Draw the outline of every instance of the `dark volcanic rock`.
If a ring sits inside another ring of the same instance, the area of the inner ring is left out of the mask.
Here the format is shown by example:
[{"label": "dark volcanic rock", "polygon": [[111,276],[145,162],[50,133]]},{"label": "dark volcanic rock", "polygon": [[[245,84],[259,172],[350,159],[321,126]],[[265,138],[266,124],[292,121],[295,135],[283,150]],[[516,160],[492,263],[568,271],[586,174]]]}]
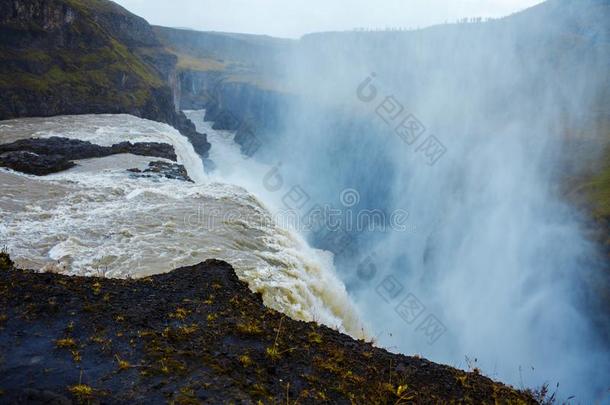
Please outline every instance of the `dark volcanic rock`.
[{"label": "dark volcanic rock", "polygon": [[8,144],[0,145],[0,166],[9,168],[24,173],[38,175],[44,175],[69,169],[75,165],[71,160],[75,160],[109,156],[114,154],[129,153],[136,155],[158,157],[176,161],[177,157],[172,145],[153,142],[144,142],[140,143],[122,142],[109,147],[96,145],[86,141],[57,137],[35,138],[20,140]]},{"label": "dark volcanic rock", "polygon": [[209,260],[201,264],[138,280],[126,280],[72,277],[11,269],[0,271],[0,403],[23,404],[33,401],[54,401],[65,404],[65,398],[82,403],[287,403],[297,400],[301,403],[418,404],[463,403],[489,404],[506,403],[535,404],[531,396],[490,380],[476,372],[468,373],[419,358],[393,354],[315,323],[296,321],[264,306],[260,295],[252,293],[226,262]]},{"label": "dark volcanic rock", "polygon": [[164,177],[170,179],[193,182],[191,178],[188,175],[187,171],[183,165],[176,164],[160,161],[149,162],[148,168],[144,170],[136,169],[138,168],[129,169],[127,170],[141,177]]},{"label": "dark volcanic rock", "polygon": [[20,172],[28,174],[40,176],[63,171],[75,166],[75,164],[63,156],[55,154],[53,155],[40,155],[35,153],[23,151],[16,151],[14,152],[8,152],[0,154],[0,167],[5,167]]},{"label": "dark volcanic rock", "polygon": [[52,137],[48,138],[34,138],[18,140],[12,143],[0,145],[0,153],[18,151],[26,151],[35,153],[41,155],[61,155],[74,160],[108,156],[114,154],[125,153],[129,153],[142,156],[147,156],[158,157],[176,161],[177,157],[172,145],[154,142],[143,142],[139,143],[123,142],[108,147],[98,145],[85,141],[60,137]]},{"label": "dark volcanic rock", "polygon": [[207,134],[201,134],[197,132],[194,124],[181,112],[180,112],[175,115],[174,119],[169,123],[179,130],[182,134],[188,138],[197,153],[204,158],[208,157],[211,144],[207,140]]},{"label": "dark volcanic rock", "polygon": [[122,143],[112,145],[110,148],[111,154],[128,153],[143,156],[150,156],[164,158],[169,160],[176,161],[177,159],[173,146],[168,144],[153,142],[141,142],[137,143],[125,142],[120,142]]}]

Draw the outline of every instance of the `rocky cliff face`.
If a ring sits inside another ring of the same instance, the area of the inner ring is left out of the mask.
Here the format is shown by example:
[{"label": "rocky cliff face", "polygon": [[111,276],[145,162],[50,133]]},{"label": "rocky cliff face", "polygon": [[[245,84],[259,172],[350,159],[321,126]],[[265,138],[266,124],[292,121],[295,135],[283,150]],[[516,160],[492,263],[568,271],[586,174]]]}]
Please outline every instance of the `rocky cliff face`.
[{"label": "rocky cliff face", "polygon": [[210,147],[204,136],[197,134],[193,125],[180,113],[176,112],[172,90],[168,85],[169,79],[174,73],[176,57],[165,52],[147,22],[112,2],[104,0],[14,0],[0,2],[0,120],[28,116],[48,116],[64,114],[105,113],[126,113],[173,125],[194,143],[198,152],[205,155]]},{"label": "rocky cliff face", "polygon": [[265,137],[279,129],[282,117],[293,98],[282,83],[282,62],[293,49],[297,41],[254,35],[202,32],[161,27],[154,27],[155,32],[163,45],[178,58],[178,66],[174,90],[174,94],[182,109],[206,109],[206,120],[215,121],[214,128],[237,131],[236,141],[241,144],[243,152],[252,155],[257,144],[265,143]]},{"label": "rocky cliff face", "polygon": [[206,109],[206,120],[214,122],[214,129],[232,130],[237,132],[235,141],[242,146],[242,151],[249,155],[253,154],[259,143],[264,143],[269,134],[276,133],[281,130],[283,114],[287,112],[289,106],[293,101],[293,96],[282,92],[262,88],[253,83],[233,81],[221,72],[205,72],[189,70],[179,72],[180,107],[186,109]]}]

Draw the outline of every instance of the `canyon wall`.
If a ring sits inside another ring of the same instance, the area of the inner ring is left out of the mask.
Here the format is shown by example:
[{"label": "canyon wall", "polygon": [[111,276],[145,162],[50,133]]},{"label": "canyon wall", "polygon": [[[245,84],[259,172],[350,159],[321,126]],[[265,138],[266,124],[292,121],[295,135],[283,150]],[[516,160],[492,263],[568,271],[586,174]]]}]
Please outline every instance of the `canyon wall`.
[{"label": "canyon wall", "polygon": [[79,1],[75,0],[16,0],[0,2],[0,119],[34,116],[98,113],[125,113],[173,125],[188,137],[202,155],[206,155],[209,147],[204,135],[197,134],[194,127],[182,113],[176,112],[173,93],[169,85],[177,58],[164,50],[147,22],[112,2],[104,0]]}]

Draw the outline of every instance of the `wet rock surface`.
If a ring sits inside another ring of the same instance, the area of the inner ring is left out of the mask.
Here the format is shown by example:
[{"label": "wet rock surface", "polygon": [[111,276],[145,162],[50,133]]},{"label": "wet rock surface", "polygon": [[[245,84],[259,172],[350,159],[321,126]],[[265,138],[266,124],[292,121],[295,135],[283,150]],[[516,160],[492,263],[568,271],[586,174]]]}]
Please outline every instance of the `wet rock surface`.
[{"label": "wet rock surface", "polygon": [[0,167],[4,167],[27,174],[41,176],[66,170],[75,166],[75,163],[60,155],[40,155],[35,153],[24,151],[15,151],[0,154]]},{"label": "wet rock surface", "polygon": [[124,280],[65,276],[7,268],[0,270],[0,403],[211,403],[335,403],[388,404],[405,403],[428,404],[451,403],[478,404],[512,403],[535,404],[531,396],[495,382],[475,372],[465,372],[415,357],[393,354],[320,325],[293,320],[263,305],[261,295],[252,293],[238,278],[230,265],[221,261],[209,260],[200,264],[137,280]]},{"label": "wet rock surface", "polygon": [[52,155],[50,154],[62,155],[74,160],[108,156],[113,154],[130,153],[137,155],[158,157],[176,161],[177,158],[173,146],[168,144],[152,142],[143,142],[139,143],[123,142],[108,147],[92,144],[91,142],[60,137],[50,137],[48,138],[35,138],[19,140],[12,143],[0,145],[0,153],[15,151],[26,151],[35,153],[41,155]]},{"label": "wet rock surface", "polygon": [[23,173],[41,176],[66,170],[76,165],[72,160],[76,160],[103,157],[115,154],[130,153],[135,155],[157,157],[175,161],[177,157],[172,145],[153,142],[145,142],[139,143],[123,142],[109,146],[96,145],[86,141],[58,137],[36,138],[20,140],[8,144],[0,145],[0,167],[6,167]]},{"label": "wet rock surface", "polygon": [[176,164],[160,161],[149,162],[148,168],[141,170],[137,168],[129,169],[127,170],[134,175],[140,177],[162,177],[170,179],[193,182],[189,176],[187,171],[183,165]]}]

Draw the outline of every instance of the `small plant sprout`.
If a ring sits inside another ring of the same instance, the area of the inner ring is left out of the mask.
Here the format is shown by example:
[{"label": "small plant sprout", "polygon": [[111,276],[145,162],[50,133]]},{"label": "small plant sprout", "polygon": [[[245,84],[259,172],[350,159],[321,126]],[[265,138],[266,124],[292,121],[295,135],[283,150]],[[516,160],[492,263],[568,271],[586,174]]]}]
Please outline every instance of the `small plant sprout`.
[{"label": "small plant sprout", "polygon": [[93,390],[90,386],[82,384],[78,384],[68,388],[71,393],[75,396],[81,400],[87,399],[91,398],[93,394]]},{"label": "small plant sprout", "polygon": [[63,339],[59,339],[55,341],[55,346],[58,348],[69,348],[71,349],[76,348],[77,345],[75,340],[72,338],[65,338]]},{"label": "small plant sprout", "polygon": [[173,313],[169,315],[170,318],[180,320],[184,320],[189,314],[191,312],[186,309],[179,307],[173,312]]},{"label": "small plant sprout", "polygon": [[287,349],[283,351],[279,351],[278,346],[278,341],[281,330],[281,328],[284,317],[283,316],[280,320],[276,336],[273,345],[267,348],[266,349],[266,355],[271,359],[274,361],[280,358],[283,353],[293,350],[293,348]]},{"label": "small plant sprout", "polygon": [[115,355],[116,360],[117,360],[119,371],[123,371],[128,369],[131,368],[131,364],[127,361],[126,360],[122,360],[118,355]]},{"label": "small plant sprout", "polygon": [[266,354],[270,359],[274,361],[280,358],[280,354],[278,350],[275,346],[271,346],[267,348],[266,349]]},{"label": "small plant sprout", "polygon": [[408,385],[406,384],[402,384],[397,387],[395,393],[398,398],[398,399],[395,404],[395,405],[399,405],[405,403],[406,403],[414,398],[414,395],[408,393]]},{"label": "small plant sprout", "polygon": [[239,361],[244,367],[248,367],[252,365],[253,363],[253,362],[249,355],[245,354],[238,357]]},{"label": "small plant sprout", "polygon": [[256,335],[262,333],[262,331],[258,324],[254,321],[248,321],[246,322],[241,322],[237,324],[237,329],[241,334],[248,335]]},{"label": "small plant sprout", "polygon": [[74,362],[79,363],[82,359],[81,353],[77,350],[71,350],[71,352]]},{"label": "small plant sprout", "polygon": [[75,385],[68,387],[68,391],[71,393],[81,402],[89,401],[93,396],[94,391],[92,387],[89,386],[82,383],[82,376],[83,374],[82,369],[79,378],[79,383]]},{"label": "small plant sprout", "polygon": [[308,338],[310,343],[321,344],[322,342],[322,336],[319,334],[315,332],[310,332],[308,336]]}]

